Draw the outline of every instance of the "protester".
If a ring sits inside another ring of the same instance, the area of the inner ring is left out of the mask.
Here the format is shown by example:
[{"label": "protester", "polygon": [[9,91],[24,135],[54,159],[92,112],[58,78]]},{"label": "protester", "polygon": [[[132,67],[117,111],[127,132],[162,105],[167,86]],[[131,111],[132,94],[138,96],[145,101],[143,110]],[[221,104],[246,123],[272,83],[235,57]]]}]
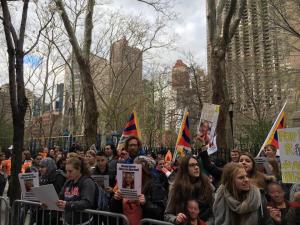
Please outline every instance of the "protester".
[{"label": "protester", "polygon": [[68,224],[82,224],[90,222],[93,220],[93,217],[85,213],[82,214],[78,213],[74,213],[74,211],[82,210],[87,209],[91,209],[95,208],[97,199],[96,192],[96,185],[94,181],[90,177],[90,172],[88,167],[86,163],[83,158],[74,157],[67,160],[66,166],[66,170],[68,179],[64,185],[61,191],[59,196],[60,200],[57,202],[57,206],[65,211],[65,222]]},{"label": "protester", "polygon": [[74,152],[70,152],[68,153],[67,154],[67,159],[66,157],[67,160],[71,158],[78,157],[80,156],[76,153]]},{"label": "protester", "polygon": [[116,169],[117,169],[116,167],[117,161],[115,154],[115,149],[113,145],[111,144],[109,144],[105,146],[105,150],[104,151],[106,156],[108,160],[109,170],[113,172],[115,175],[116,173]]},{"label": "protester", "polygon": [[[57,169],[55,162],[51,157],[47,157],[40,162],[39,170],[40,172],[40,185],[54,184],[53,185],[57,193],[59,194],[66,180],[65,176],[62,171],[58,170]],[[45,211],[39,211],[37,221],[43,222],[45,225],[50,224],[54,225],[55,223],[56,225],[58,220],[59,222],[59,216],[61,215],[56,212],[47,210],[43,210]]]},{"label": "protester", "polygon": [[118,162],[121,163],[127,164],[131,163],[131,158],[130,160],[129,153],[124,149],[122,149],[120,155],[118,159]]},{"label": "protester", "polygon": [[287,224],[286,219],[286,215],[289,209],[289,202],[284,198],[285,194],[283,189],[281,185],[277,183],[273,182],[267,185],[267,195],[269,199],[268,198],[268,206],[276,209],[280,210],[280,223],[276,223],[281,225],[285,225]]},{"label": "protester", "polygon": [[206,225],[206,223],[202,220],[199,217],[200,212],[199,205],[198,201],[195,199],[191,199],[187,201],[186,206],[186,210],[185,214],[182,214],[182,218],[183,218],[185,222],[182,224],[189,225]]},{"label": "protester", "polygon": [[179,223],[183,222],[181,214],[185,212],[185,204],[189,198],[193,198],[197,199],[199,203],[200,211],[200,219],[207,221],[212,218],[212,208],[213,200],[212,187],[208,179],[202,172],[200,169],[200,165],[195,157],[188,156],[181,159],[178,172],[177,172],[175,180],[173,184],[170,188],[168,199],[167,207],[166,207],[164,219],[169,222],[174,223]]},{"label": "protester", "polygon": [[96,156],[96,165],[94,169],[92,171],[92,175],[109,175],[109,188],[106,188],[106,191],[110,193],[112,192],[112,188],[115,186],[116,182],[116,177],[115,171],[111,171],[109,167],[108,160],[104,152],[98,152]]},{"label": "protester", "polygon": [[[214,219],[214,225],[272,225],[275,223],[269,215],[267,211],[266,203],[264,202],[259,189],[251,183],[247,173],[243,165],[234,163],[230,163],[224,166],[221,185],[218,189],[216,193],[215,200],[213,207]],[[280,220],[277,215],[272,216],[277,220],[276,222]]]},{"label": "protester", "polygon": [[138,156],[133,163],[142,164],[142,194],[138,196],[138,200],[130,200],[123,197],[120,191],[115,192],[114,196],[112,199],[110,208],[114,212],[123,213],[128,219],[131,225],[138,225],[140,220],[143,218],[150,218],[160,220],[162,220],[164,212],[166,201],[167,196],[166,191],[162,185],[155,181],[152,176],[151,171],[155,166],[155,161],[147,156]]},{"label": "protester", "polygon": [[140,139],[134,136],[130,136],[126,139],[125,144],[125,149],[129,154],[130,159],[131,163],[132,163],[136,156],[137,157],[139,155],[139,151],[140,151],[142,145]]},{"label": "protester", "polygon": [[34,160],[32,160],[30,151],[26,150],[24,152],[23,150],[22,159],[23,157],[22,161],[23,163],[22,165],[21,172],[24,173],[27,167],[31,167],[32,165],[32,161]]},{"label": "protester", "polygon": [[268,158],[274,158],[275,160],[276,156],[277,150],[275,146],[271,144],[267,144],[266,146],[265,144],[264,151],[264,155]]},{"label": "protester", "polygon": [[162,156],[157,162],[156,165],[157,177],[160,183],[164,186],[165,190],[169,191],[169,186],[168,177],[171,175],[172,171],[171,169],[171,171],[165,167],[166,163]]},{"label": "protester", "polygon": [[57,193],[59,194],[66,180],[65,174],[60,170],[58,170],[55,162],[52,158],[48,157],[41,161],[39,166],[40,176],[40,185],[53,184],[54,187]]},{"label": "protester", "polygon": [[5,172],[2,167],[2,163],[5,159],[5,157],[4,153],[1,152],[0,155],[0,196],[4,196],[3,195],[5,188],[7,180],[7,174],[6,176]]},{"label": "protester", "polygon": [[285,218],[286,220],[286,224],[289,225],[300,225],[300,197],[296,197],[294,202],[290,202],[290,207],[287,213]]},{"label": "protester", "polygon": [[85,157],[87,161],[88,165],[90,168],[90,169],[94,169],[96,164],[96,154],[94,150],[88,150],[86,153],[86,157]]},{"label": "protester", "polygon": [[238,163],[239,161],[239,157],[241,152],[237,149],[235,148],[231,150],[230,154],[231,162],[233,162]]},{"label": "protester", "polygon": [[49,153],[48,157],[49,157],[55,160],[56,157],[55,150],[51,148],[49,151]]},{"label": "protester", "polygon": [[265,189],[268,182],[276,181],[276,178],[273,176],[268,176],[258,171],[257,168],[255,161],[251,154],[247,152],[244,152],[240,154],[239,160],[239,164],[241,164],[244,168],[246,171],[251,183],[261,189]]}]

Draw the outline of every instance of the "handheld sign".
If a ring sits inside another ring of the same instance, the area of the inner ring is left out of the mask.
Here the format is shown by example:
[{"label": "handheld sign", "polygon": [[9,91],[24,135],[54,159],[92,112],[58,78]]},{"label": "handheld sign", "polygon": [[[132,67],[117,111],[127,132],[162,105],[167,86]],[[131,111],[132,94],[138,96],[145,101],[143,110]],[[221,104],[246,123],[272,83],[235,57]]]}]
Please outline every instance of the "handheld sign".
[{"label": "handheld sign", "polygon": [[132,200],[136,200],[141,193],[142,179],[142,165],[138,164],[117,164],[117,179],[118,187],[122,194],[124,198],[126,198]]}]

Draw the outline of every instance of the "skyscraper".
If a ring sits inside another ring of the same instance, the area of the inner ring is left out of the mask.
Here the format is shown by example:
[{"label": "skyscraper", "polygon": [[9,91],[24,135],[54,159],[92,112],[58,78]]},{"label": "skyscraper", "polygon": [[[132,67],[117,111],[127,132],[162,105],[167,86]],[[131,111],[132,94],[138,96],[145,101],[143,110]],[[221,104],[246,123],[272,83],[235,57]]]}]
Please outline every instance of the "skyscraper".
[{"label": "skyscraper", "polygon": [[239,26],[228,48],[226,69],[227,75],[227,83],[230,97],[235,103],[235,107],[239,112],[254,116],[258,115],[271,117],[275,114],[286,99],[289,99],[288,105],[294,104],[290,99],[291,90],[299,93],[299,83],[295,82],[296,80],[295,68],[299,66],[300,57],[293,54],[292,47],[288,41],[289,36],[273,24],[270,19],[271,12],[268,0],[246,0],[246,6]]}]

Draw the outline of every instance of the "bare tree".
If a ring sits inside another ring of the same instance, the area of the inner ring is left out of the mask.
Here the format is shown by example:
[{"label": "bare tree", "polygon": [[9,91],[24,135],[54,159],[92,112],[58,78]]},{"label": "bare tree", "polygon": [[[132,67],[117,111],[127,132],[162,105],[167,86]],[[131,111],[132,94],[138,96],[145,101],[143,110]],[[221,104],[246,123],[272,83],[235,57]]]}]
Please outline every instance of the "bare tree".
[{"label": "bare tree", "polygon": [[299,39],[300,39],[300,31],[299,27],[300,21],[299,17],[300,13],[299,7],[300,3],[300,0],[292,0],[288,1],[280,0],[269,0],[270,11],[270,15],[269,17],[274,25],[279,28],[283,30],[293,36]]},{"label": "bare tree", "polygon": [[216,130],[217,134],[217,143],[220,148],[227,148],[226,131],[226,124],[228,112],[229,99],[226,81],[225,61],[227,48],[239,25],[245,5],[245,0],[207,0],[207,7],[208,39],[209,51],[208,55],[209,67],[209,73],[211,78],[213,94],[211,103],[221,105],[217,128]]},{"label": "bare tree", "polygon": [[43,25],[39,31],[36,39],[32,46],[24,53],[24,43],[27,19],[29,0],[24,0],[23,5],[20,26],[17,30],[13,24],[12,25],[11,14],[7,0],[1,0],[1,5],[3,16],[0,18],[3,22],[4,31],[8,54],[9,80],[10,96],[11,110],[12,108],[13,127],[14,131],[13,136],[13,146],[14,146],[12,154],[12,173],[10,181],[10,186],[15,188],[10,194],[10,199],[11,205],[15,199],[20,198],[20,188],[18,179],[18,175],[21,169],[22,161],[22,152],[24,144],[24,119],[28,103],[25,93],[24,78],[24,64],[23,57],[27,54],[35,47],[38,42],[41,33],[49,23],[53,16]]},{"label": "bare tree", "polygon": [[84,92],[83,91],[84,103],[84,131],[86,146],[89,146],[96,142],[97,124],[98,113],[95,95],[94,96],[93,81],[91,73],[90,60],[91,48],[92,40],[93,18],[93,12],[95,4],[95,0],[88,0],[86,8],[86,13],[84,25],[84,34],[83,47],[81,48],[66,10],[63,1],[59,0],[55,0],[56,5],[59,11],[69,38],[69,40],[73,48],[74,54],[78,64],[80,72],[81,78],[81,82]]}]

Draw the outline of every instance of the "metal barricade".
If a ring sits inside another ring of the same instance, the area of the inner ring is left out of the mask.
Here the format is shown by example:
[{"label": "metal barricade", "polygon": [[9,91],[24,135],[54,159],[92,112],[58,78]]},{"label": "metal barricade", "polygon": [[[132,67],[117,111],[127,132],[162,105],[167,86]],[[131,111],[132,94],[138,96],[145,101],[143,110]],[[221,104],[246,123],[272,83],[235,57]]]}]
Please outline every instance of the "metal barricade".
[{"label": "metal barricade", "polygon": [[41,203],[22,200],[16,200],[13,204],[12,210],[11,221],[11,225],[68,225],[75,225],[79,224],[84,225],[130,225],[127,217],[122,214],[113,213],[104,211],[93,210],[89,209],[81,211],[60,211],[48,210],[42,207]]},{"label": "metal barricade", "polygon": [[10,206],[9,203],[8,199],[4,197],[0,197],[0,211],[1,209],[0,216],[0,225],[9,225]]},{"label": "metal barricade", "polygon": [[173,224],[168,222],[157,220],[146,218],[144,219],[142,219],[139,224],[140,225],[175,225]]}]

